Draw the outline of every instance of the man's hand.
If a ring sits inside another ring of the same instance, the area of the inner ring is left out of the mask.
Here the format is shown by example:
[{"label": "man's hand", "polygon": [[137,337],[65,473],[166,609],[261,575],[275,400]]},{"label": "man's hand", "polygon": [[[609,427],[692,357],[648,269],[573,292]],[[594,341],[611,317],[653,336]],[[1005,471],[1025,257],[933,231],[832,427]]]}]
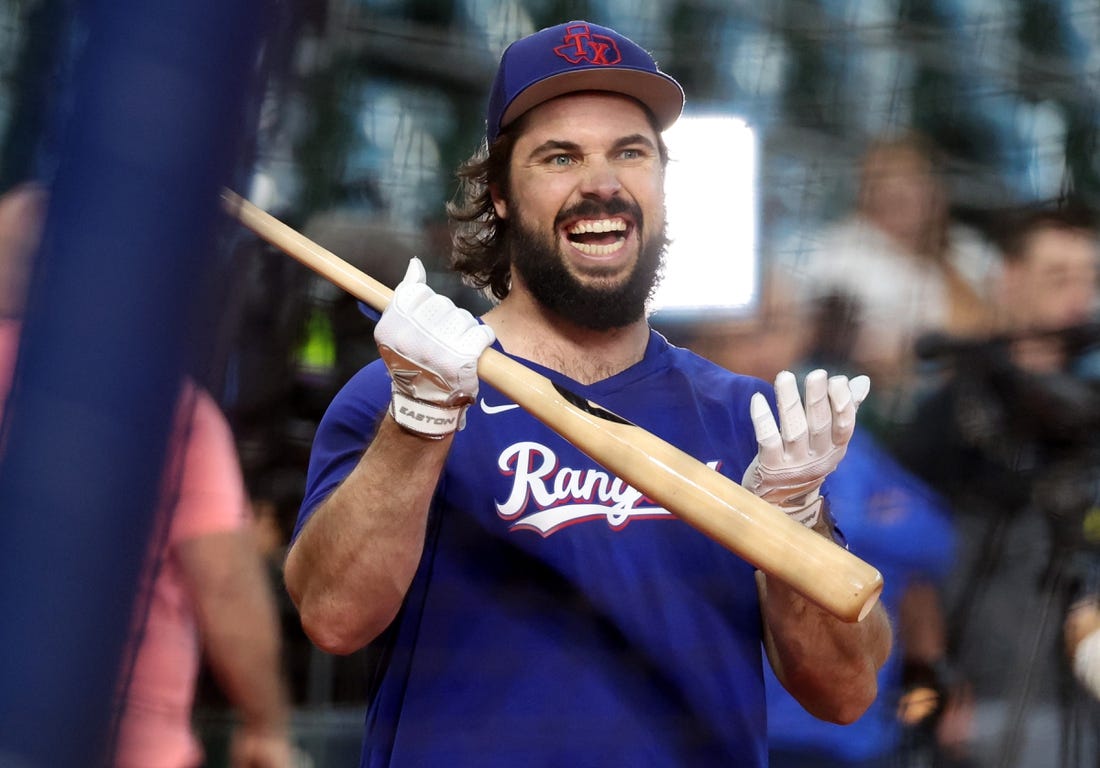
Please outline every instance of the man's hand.
[{"label": "man's hand", "polygon": [[477,362],[483,350],[494,342],[495,335],[489,327],[481,324],[466,310],[456,307],[449,298],[437,294],[425,284],[426,274],[420,259],[413,258],[403,279],[375,329],[375,339],[393,381],[390,415],[406,430],[425,437],[439,439],[463,427],[466,407],[476,399],[478,389]]},{"label": "man's hand", "polygon": [[836,468],[844,455],[855,426],[857,409],[869,391],[870,381],[865,375],[850,380],[845,376],[828,377],[824,370],[818,369],[808,374],[805,381],[806,405],[804,409],[795,376],[789,371],[781,371],[774,382],[779,416],[778,426],[766,398],[758,392],[750,401],[750,413],[759,447],[758,453],[743,475],[742,485],[757,495],[780,507],[794,519],[812,528],[820,518],[822,503],[819,489],[827,475]]}]

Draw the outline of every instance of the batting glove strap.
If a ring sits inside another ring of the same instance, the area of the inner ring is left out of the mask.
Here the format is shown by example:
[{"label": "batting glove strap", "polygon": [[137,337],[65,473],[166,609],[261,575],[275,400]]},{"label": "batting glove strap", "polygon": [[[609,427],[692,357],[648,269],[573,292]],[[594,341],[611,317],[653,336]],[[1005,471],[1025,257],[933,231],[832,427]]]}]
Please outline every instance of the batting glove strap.
[{"label": "batting glove strap", "polygon": [[399,391],[395,387],[392,393],[390,415],[398,425],[407,431],[422,437],[438,440],[464,427],[466,406],[445,407],[412,398]]},{"label": "batting glove strap", "polygon": [[823,503],[823,499],[816,490],[811,495],[812,499],[804,502],[801,506],[788,504],[779,506],[790,518],[808,527],[813,528],[820,522]]}]

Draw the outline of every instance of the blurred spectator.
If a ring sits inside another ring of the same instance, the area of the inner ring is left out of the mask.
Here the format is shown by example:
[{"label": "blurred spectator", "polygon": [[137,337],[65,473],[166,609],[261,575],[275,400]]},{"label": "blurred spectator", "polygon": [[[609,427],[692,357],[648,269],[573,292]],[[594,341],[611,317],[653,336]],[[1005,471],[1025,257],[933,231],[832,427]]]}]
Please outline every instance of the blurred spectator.
[{"label": "blurred spectator", "polygon": [[[304,471],[285,467],[267,467],[248,480],[250,501],[257,533],[256,542],[272,585],[277,585],[276,593],[283,648],[284,662],[292,705],[314,705],[320,702],[311,701],[311,675],[318,673],[312,666],[315,656],[315,650],[302,629],[297,612],[284,587],[283,567],[291,533],[304,486]],[[203,675],[204,694],[213,703],[218,690],[207,683],[216,683],[216,679],[210,680],[208,675]],[[226,703],[223,698],[216,700],[219,705]]]},{"label": "blurred spectator", "polygon": [[289,738],[289,706],[281,671],[280,630],[268,576],[258,555],[230,430],[212,398],[204,391],[188,385],[181,400],[166,490],[171,501],[155,535],[155,546],[141,595],[135,629],[135,657],[124,677],[116,763],[119,768],[183,767],[203,765],[199,743],[191,731],[191,711],[201,658],[205,658],[242,721],[231,746],[230,765],[243,768],[271,768],[292,766]]},{"label": "blurred spectator", "polygon": [[[921,481],[898,465],[866,429],[858,429],[839,468],[827,480],[828,497],[851,550],[884,573],[884,590],[881,598],[896,627],[897,649],[879,673],[879,696],[872,706],[854,725],[838,726],[812,717],[783,689],[773,674],[766,675],[770,764],[774,768],[801,768],[837,766],[868,768],[915,765],[934,750],[934,728],[944,710],[944,666],[946,639],[939,588],[949,571],[954,549],[954,535],[945,501]],[[751,318],[703,321],[689,328],[679,341],[720,365],[768,380],[785,368],[799,373],[823,366],[828,370],[850,368],[851,316],[830,299],[811,305],[800,303],[771,272],[762,281],[760,306]]]},{"label": "blurred spectator", "polygon": [[[365,705],[365,678],[370,670],[366,652],[337,657],[320,654],[305,635],[282,581],[285,552],[303,495],[306,466],[314,430],[333,392],[339,372],[358,367],[377,353],[370,334],[362,335],[363,316],[354,300],[280,250],[254,237],[244,236],[233,243],[229,285],[223,288],[219,334],[225,372],[223,404],[233,427],[261,554],[276,594],[282,633],[284,665],[292,705],[308,709]],[[354,227],[350,217],[333,214],[313,218],[303,227],[319,244],[345,257],[345,249],[358,261],[397,245],[394,237],[380,238],[378,227]],[[201,729],[213,753],[221,749],[220,715],[230,705],[210,669],[203,667],[196,694],[196,709],[214,723]]]},{"label": "blurred spectator", "polygon": [[[747,316],[699,318],[683,328],[661,328],[675,341],[680,342],[702,356],[732,370],[773,382],[777,373],[791,365],[801,363],[816,338],[810,322],[810,306],[802,301],[770,270],[762,277],[757,307]],[[840,366],[826,369],[841,370]]]},{"label": "blurred spectator", "polygon": [[[271,591],[254,543],[240,469],[228,424],[210,395],[188,381],[181,394],[164,482],[164,504],[158,514],[145,574],[137,598],[132,642],[121,674],[117,746],[113,764],[121,768],[191,768],[204,762],[201,748],[191,729],[191,705],[203,652],[243,721],[233,740],[231,759],[232,768],[290,768],[293,751],[288,738],[289,710],[280,667],[280,640]],[[45,190],[32,184],[12,189],[0,199],[0,414],[7,397],[17,353],[27,280],[45,208]]]},{"label": "blurred spectator", "polygon": [[29,278],[30,266],[39,236],[39,227],[44,215],[45,191],[36,185],[25,184],[8,191],[0,197],[0,415],[7,399],[12,377],[12,370],[16,357],[21,325],[21,320]]},{"label": "blurred spectator", "polygon": [[1095,223],[1091,214],[1064,208],[1033,211],[1009,221],[1002,239],[1004,265],[997,291],[1000,334],[983,337],[928,336],[920,345],[923,357],[944,364],[947,382],[920,403],[910,427],[901,434],[895,449],[902,460],[951,499],[961,551],[947,591],[949,654],[975,697],[974,719],[966,743],[968,766],[1096,766],[1099,725],[1097,703],[1077,687],[1066,650],[1087,634],[1089,611],[1071,616],[1068,608],[1076,600],[1085,610],[1095,597],[1100,537],[1096,527],[1100,412],[1100,380],[1096,376],[1098,255]]},{"label": "blurred spectator", "polygon": [[11,189],[0,197],[0,319],[11,321],[18,320],[22,313],[29,279],[30,267],[38,240],[40,223],[43,219],[46,200],[45,191],[39,186],[28,183]]},{"label": "blurred spectator", "polygon": [[1072,606],[1067,616],[1064,628],[1067,654],[1073,664],[1074,671],[1079,683],[1094,697],[1100,700],[1100,603],[1095,592],[1086,596]]},{"label": "blurred spectator", "polygon": [[980,332],[989,328],[987,275],[996,262],[995,252],[976,231],[953,222],[949,216],[948,195],[932,145],[917,134],[877,141],[867,149],[860,164],[858,199],[853,212],[798,247],[785,249],[777,257],[806,301],[835,297],[847,302],[855,316],[856,334],[852,348],[853,362],[875,382],[876,400],[864,418],[878,417],[878,428],[886,431],[894,420],[904,420],[915,384],[912,351],[915,338],[926,331],[941,330],[956,333]]}]

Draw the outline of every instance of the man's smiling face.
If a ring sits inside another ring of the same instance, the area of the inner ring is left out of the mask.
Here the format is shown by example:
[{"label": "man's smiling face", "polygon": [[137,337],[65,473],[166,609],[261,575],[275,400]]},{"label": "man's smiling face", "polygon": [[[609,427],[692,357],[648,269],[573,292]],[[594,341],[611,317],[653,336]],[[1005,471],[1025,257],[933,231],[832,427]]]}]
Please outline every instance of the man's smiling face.
[{"label": "man's smiling face", "polygon": [[507,243],[513,266],[513,290],[526,290],[547,308],[582,326],[600,330],[626,325],[644,317],[645,303],[655,288],[666,243],[663,187],[664,175],[658,136],[645,110],[634,100],[617,95],[592,92],[559,97],[535,108],[522,119],[522,133],[511,153],[509,198],[493,197],[497,213],[511,222]]}]

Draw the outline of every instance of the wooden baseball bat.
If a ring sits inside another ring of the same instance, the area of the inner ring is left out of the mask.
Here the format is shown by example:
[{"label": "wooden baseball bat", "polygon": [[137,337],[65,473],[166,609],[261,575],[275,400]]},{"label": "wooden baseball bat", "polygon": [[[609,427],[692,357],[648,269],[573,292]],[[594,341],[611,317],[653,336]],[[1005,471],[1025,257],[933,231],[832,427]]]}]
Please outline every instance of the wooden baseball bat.
[{"label": "wooden baseball bat", "polygon": [[[830,613],[843,621],[858,622],[869,613],[882,590],[881,573],[843,548],[789,518],[785,513],[669,443],[585,400],[560,392],[549,379],[489,347],[478,360],[478,375],[595,460],[667,510],[767,574],[781,580]],[[222,195],[226,210],[256,234],[380,313],[392,299],[393,291],[238,195],[227,190]]]}]

